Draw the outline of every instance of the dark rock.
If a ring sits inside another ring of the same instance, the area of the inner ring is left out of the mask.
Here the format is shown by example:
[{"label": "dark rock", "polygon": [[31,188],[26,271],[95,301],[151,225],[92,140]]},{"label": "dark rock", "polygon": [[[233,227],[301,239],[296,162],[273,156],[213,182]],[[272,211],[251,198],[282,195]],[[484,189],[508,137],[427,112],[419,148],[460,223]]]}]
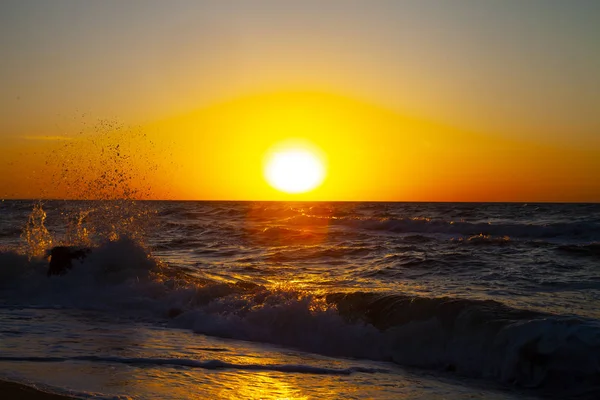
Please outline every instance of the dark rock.
[{"label": "dark rock", "polygon": [[173,307],[175,308],[170,308],[168,311],[168,317],[170,318],[174,318],[178,316],[183,313],[183,310],[179,308]]},{"label": "dark rock", "polygon": [[56,246],[49,251],[50,259],[47,276],[56,275],[63,275],[72,268],[72,260],[77,259],[81,260],[87,256],[92,250],[88,248],[77,248],[65,246]]}]

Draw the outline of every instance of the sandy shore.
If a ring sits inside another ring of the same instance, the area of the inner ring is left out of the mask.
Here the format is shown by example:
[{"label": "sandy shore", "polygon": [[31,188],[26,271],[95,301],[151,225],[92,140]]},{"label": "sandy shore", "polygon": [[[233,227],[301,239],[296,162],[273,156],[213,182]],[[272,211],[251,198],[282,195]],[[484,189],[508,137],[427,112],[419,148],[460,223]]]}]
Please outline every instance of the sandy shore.
[{"label": "sandy shore", "polygon": [[31,387],[12,382],[0,381],[0,398],[4,399],[27,400],[58,400],[75,399],[74,397],[64,396],[55,394],[47,393]]}]

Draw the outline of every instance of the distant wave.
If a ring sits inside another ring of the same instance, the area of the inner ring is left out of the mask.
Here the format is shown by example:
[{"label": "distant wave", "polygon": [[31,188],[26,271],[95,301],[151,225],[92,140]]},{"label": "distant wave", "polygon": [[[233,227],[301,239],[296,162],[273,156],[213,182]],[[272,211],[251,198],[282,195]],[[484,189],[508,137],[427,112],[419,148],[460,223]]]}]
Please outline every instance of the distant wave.
[{"label": "distant wave", "polygon": [[524,238],[538,238],[543,239],[559,237],[575,237],[579,239],[586,238],[590,240],[600,237],[600,224],[596,222],[558,222],[546,224],[500,223],[471,222],[422,218],[389,218],[357,217],[331,218],[319,216],[301,215],[292,217],[286,221],[291,225],[309,225],[318,221],[326,220],[329,224],[345,226],[357,229],[412,234],[445,234],[460,235],[469,237],[478,236],[513,237]]},{"label": "distant wave", "polygon": [[585,256],[600,257],[600,241],[595,243],[586,244],[578,245],[562,245],[558,247],[558,250],[572,254],[581,256]]}]

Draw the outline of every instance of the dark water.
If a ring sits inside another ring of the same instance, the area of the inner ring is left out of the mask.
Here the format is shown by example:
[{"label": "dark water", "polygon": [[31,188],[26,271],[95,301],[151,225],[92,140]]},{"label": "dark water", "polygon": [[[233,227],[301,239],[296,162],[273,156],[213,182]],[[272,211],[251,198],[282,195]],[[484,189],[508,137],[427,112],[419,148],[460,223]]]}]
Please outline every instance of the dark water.
[{"label": "dark water", "polygon": [[291,281],[311,289],[340,290],[382,290],[429,296],[453,295],[497,300],[519,306],[564,314],[574,314],[596,318],[600,315],[593,301],[600,300],[600,271],[598,264],[600,253],[600,205],[453,204],[375,203],[286,204],[276,203],[165,203],[158,207],[159,216],[165,220],[164,229],[149,242],[156,253],[167,259],[182,259],[210,277],[212,272],[227,277],[237,277],[257,283],[273,283],[279,280]]},{"label": "dark water", "polygon": [[[357,376],[367,373],[385,381],[374,394],[355,381],[357,398],[368,396],[383,397],[464,398],[465,391],[433,385],[433,392],[417,387],[413,392],[397,392],[385,385],[402,380],[394,368],[415,368],[445,377],[468,380],[467,387],[499,384],[501,395],[530,395],[596,398],[600,393],[600,204],[349,203],[209,202],[46,202],[40,207],[31,202],[4,201],[0,206],[0,279],[0,301],[6,311],[1,325],[5,332],[14,331],[19,312],[52,308],[53,322],[81,309],[94,312],[93,322],[108,317],[113,330],[130,329],[133,323],[168,332],[193,332],[204,340],[235,340],[225,347],[239,355],[243,340],[262,346],[275,345],[341,361],[350,358],[377,365],[344,365],[336,369],[318,360],[279,363],[277,367],[211,358],[212,364],[194,364],[185,345],[171,352],[133,356],[112,350],[99,356],[70,345],[51,362],[152,364],[162,372],[165,364],[189,368],[212,368],[283,373],[316,372]],[[44,250],[56,244],[92,246],[92,254],[65,276],[47,278]],[[45,347],[27,353],[16,340],[0,361],[7,363],[37,363],[53,354]],[[25,323],[21,334],[28,336],[35,328]],[[313,397],[318,394],[300,391],[298,396]],[[69,383],[48,382],[63,388]]]}]

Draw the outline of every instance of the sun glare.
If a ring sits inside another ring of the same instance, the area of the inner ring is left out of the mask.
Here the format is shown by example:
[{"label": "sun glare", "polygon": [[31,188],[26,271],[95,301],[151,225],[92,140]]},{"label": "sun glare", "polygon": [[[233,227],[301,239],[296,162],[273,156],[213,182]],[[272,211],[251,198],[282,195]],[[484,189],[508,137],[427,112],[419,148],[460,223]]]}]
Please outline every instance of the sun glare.
[{"label": "sun glare", "polygon": [[317,155],[309,150],[300,148],[290,148],[272,152],[268,158],[265,167],[265,177],[269,184],[280,191],[293,194],[298,193],[304,193],[316,188],[323,182],[325,175],[325,169],[323,164]]}]

